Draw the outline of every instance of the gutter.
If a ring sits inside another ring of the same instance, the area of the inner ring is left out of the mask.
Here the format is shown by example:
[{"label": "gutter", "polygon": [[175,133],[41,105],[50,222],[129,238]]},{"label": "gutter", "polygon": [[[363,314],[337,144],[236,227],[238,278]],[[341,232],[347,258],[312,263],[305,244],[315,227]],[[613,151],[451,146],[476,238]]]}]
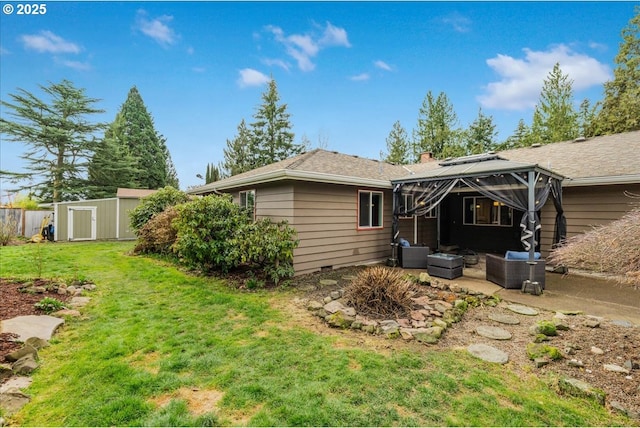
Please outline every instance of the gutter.
[{"label": "gutter", "polygon": [[604,185],[627,184],[640,184],[640,174],[628,174],[630,175],[610,176],[592,177],[574,178],[576,179],[566,178],[563,182],[563,187],[574,187],[585,186]]}]

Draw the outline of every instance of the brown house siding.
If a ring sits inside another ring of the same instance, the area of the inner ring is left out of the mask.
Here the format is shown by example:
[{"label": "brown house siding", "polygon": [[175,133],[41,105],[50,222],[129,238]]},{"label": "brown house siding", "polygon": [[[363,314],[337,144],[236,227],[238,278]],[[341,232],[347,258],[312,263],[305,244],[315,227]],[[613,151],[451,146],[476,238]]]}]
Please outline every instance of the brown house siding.
[{"label": "brown house siding", "polygon": [[[625,191],[635,194],[640,194],[640,184],[633,184],[629,185],[619,185],[572,187],[563,187],[563,203],[567,224],[567,236],[570,237],[591,230],[594,226],[603,225],[620,218],[633,208],[633,203],[639,201],[625,196]],[[556,212],[551,199],[543,207],[541,218],[542,225],[541,240],[541,248],[544,256],[548,255],[551,248],[554,232],[554,224]]]},{"label": "brown house siding", "polygon": [[352,265],[378,262],[387,259],[390,255],[392,200],[390,190],[385,190],[383,198],[383,228],[370,230],[357,230],[357,212],[358,190],[378,190],[361,187],[312,183],[295,183],[294,188],[294,208],[296,214],[292,224],[298,233],[299,245],[294,252],[294,267],[297,275],[317,271],[324,267],[337,268]]}]

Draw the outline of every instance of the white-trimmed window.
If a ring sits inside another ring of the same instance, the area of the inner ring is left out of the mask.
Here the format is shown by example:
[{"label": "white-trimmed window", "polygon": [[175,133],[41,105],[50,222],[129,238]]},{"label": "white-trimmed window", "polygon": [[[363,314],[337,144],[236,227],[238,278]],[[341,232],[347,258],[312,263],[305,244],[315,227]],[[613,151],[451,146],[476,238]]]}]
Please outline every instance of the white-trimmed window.
[{"label": "white-trimmed window", "polygon": [[383,193],[375,191],[358,191],[358,229],[364,229],[383,228]]},{"label": "white-trimmed window", "polygon": [[255,219],[255,190],[248,190],[244,191],[239,191],[239,201],[240,201],[239,205],[247,210],[252,219]]},{"label": "white-trimmed window", "polygon": [[463,224],[468,225],[481,225],[509,227],[513,225],[513,209],[500,202],[494,201],[489,198],[483,197],[465,197],[463,204]]}]

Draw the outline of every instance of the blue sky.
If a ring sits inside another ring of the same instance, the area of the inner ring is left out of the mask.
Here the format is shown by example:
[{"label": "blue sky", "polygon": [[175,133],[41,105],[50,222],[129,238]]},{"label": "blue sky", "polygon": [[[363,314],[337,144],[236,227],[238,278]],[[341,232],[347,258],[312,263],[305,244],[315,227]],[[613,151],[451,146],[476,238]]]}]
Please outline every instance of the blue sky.
[{"label": "blue sky", "polygon": [[[68,79],[101,102],[97,105],[107,111],[95,119],[111,123],[131,87],[137,86],[159,132],[165,136],[183,188],[204,183],[195,176],[205,172],[207,162],[221,162],[227,139],[232,139],[242,118],[250,123],[271,75],[277,81],[281,102],[287,103],[297,143],[304,134],[314,147],[378,159],[394,123],[399,120],[409,133],[416,125],[420,106],[428,91],[447,94],[464,128],[476,118],[479,107],[495,120],[501,141],[511,134],[521,117],[529,124],[544,79],[557,61],[572,80],[577,105],[582,99],[601,100],[603,82],[612,78],[613,60],[618,50],[621,31],[633,16],[635,2],[217,2],[47,2],[45,15],[17,15],[18,2],[4,2],[0,22],[0,97],[4,100],[19,87],[41,95],[37,86]],[[19,157],[24,145],[1,141],[0,169],[18,171],[25,167]],[[6,4],[14,6],[13,13],[7,15]],[[2,197],[9,185],[2,183]]]}]

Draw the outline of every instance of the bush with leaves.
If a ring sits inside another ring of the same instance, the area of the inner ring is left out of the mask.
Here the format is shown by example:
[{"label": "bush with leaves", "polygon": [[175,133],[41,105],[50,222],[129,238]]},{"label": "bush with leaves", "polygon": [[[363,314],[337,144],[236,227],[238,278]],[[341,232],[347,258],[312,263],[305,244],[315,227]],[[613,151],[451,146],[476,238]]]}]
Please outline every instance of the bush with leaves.
[{"label": "bush with leaves", "polygon": [[64,308],[64,303],[57,299],[49,297],[46,297],[34,304],[35,308],[43,311],[48,314],[58,311]]},{"label": "bush with leaves", "polygon": [[293,264],[293,251],[299,243],[295,238],[297,232],[284,221],[275,224],[265,218],[246,225],[241,234],[237,235],[235,245],[239,251],[242,263],[257,267],[261,271],[277,286],[282,279],[291,277],[294,273]]},{"label": "bush with leaves", "polygon": [[132,228],[137,235],[141,229],[153,216],[162,212],[168,207],[173,206],[187,202],[190,199],[186,193],[169,186],[167,186],[142,199],[142,203],[130,212],[130,224]]},{"label": "bush with leaves", "polygon": [[170,207],[162,212],[153,216],[138,232],[138,239],[133,252],[137,254],[142,253],[169,254],[172,252],[172,247],[176,241],[177,237],[177,231],[175,227],[172,223],[174,219],[178,217],[178,212],[175,207]]},{"label": "bush with leaves", "polygon": [[189,266],[201,269],[205,271],[219,270],[225,273],[239,265],[241,260],[240,252],[236,244],[237,242],[236,236],[241,236],[243,230],[250,221],[246,214],[245,210],[233,202],[230,196],[223,196],[209,195],[192,201],[188,203],[177,206],[178,216],[173,223],[177,231],[178,238],[175,244],[175,250],[182,261]]}]

